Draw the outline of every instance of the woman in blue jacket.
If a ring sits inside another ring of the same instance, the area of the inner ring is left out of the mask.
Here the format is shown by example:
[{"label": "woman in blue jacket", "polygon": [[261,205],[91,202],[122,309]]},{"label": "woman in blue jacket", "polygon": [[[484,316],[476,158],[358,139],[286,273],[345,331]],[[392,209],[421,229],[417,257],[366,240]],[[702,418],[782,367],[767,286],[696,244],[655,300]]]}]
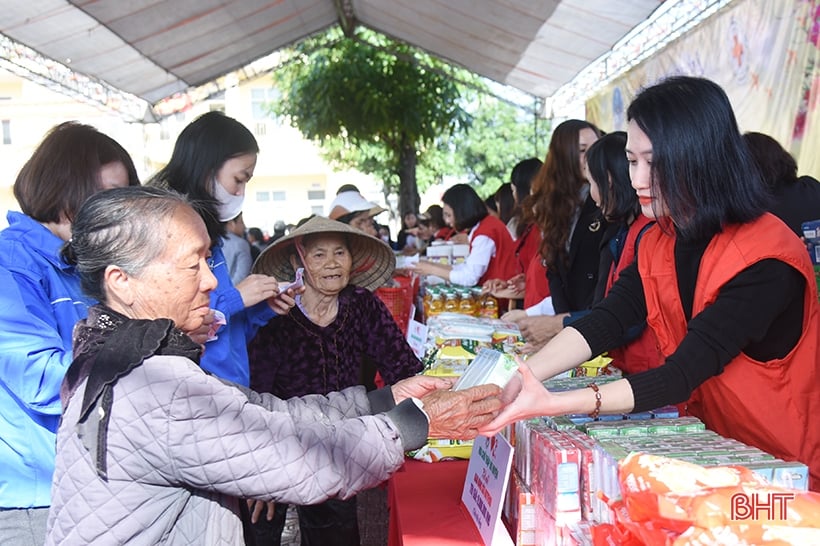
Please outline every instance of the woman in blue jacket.
[{"label": "woman in blue jacket", "polygon": [[205,223],[212,242],[210,264],[219,286],[211,293],[211,307],[224,317],[226,324],[217,331],[215,338],[207,342],[200,364],[203,369],[219,377],[245,386],[249,386],[249,365],[247,344],[255,335],[258,328],[268,322],[274,315],[286,313],[296,302],[289,294],[279,294],[277,279],[265,275],[251,274],[235,286],[231,281],[220,238],[226,233],[225,222],[236,218],[242,211],[246,186],[253,175],[259,150],[256,140],[250,131],[238,121],[219,112],[213,111],[202,115],[185,127],[179,136],[168,164],[151,178],[148,184],[172,189],[191,198],[198,203],[200,215]]},{"label": "woman in blue jacket", "polygon": [[83,296],[76,271],[60,259],[59,250],[71,235],[71,222],[84,201],[96,192],[116,187],[140,185],[132,159],[121,145],[92,127],[74,122],[67,122],[53,127],[20,171],[12,189],[22,212],[8,211],[8,226],[0,234],[0,399],[0,544],[42,544],[44,540],[55,454],[56,432],[61,412],[60,387],[65,373],[72,360],[72,330],[78,320],[86,318],[88,307],[96,302]]}]

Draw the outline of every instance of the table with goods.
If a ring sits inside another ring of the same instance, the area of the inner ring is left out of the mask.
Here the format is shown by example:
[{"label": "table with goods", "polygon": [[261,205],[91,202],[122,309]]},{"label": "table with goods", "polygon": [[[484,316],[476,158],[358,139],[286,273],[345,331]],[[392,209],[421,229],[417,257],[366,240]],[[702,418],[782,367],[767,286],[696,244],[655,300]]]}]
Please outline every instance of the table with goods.
[{"label": "table with goods", "polygon": [[[808,468],[800,462],[786,462],[756,448],[710,431],[695,417],[680,415],[676,406],[669,406],[647,412],[619,415],[573,415],[537,418],[516,423],[502,432],[514,447],[512,466],[501,518],[514,544],[521,546],[625,544],[630,545],[771,544],[820,544],[820,494],[808,492]],[[460,378],[475,365],[481,368],[470,381],[505,383],[518,367],[513,356],[524,342],[515,324],[505,323],[476,287],[456,287],[445,284],[427,285],[423,280],[416,296],[417,318],[423,318],[427,327],[423,374]],[[426,446],[408,454],[409,461],[390,481],[391,545],[474,544],[483,543],[460,499],[473,441],[430,440]],[[599,384],[622,377],[604,355],[545,382],[547,388],[554,391],[583,388],[593,381]]]}]

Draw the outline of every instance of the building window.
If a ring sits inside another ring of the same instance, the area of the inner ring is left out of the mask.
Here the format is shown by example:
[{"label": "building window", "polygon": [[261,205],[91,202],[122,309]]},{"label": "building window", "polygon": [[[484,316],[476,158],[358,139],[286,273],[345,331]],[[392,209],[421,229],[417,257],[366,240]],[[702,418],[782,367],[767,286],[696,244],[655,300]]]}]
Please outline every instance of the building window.
[{"label": "building window", "polygon": [[320,216],[324,215],[324,207],[322,206],[311,206],[311,214]]},{"label": "building window", "polygon": [[324,200],[325,198],[325,191],[323,190],[308,190],[308,200]]},{"label": "building window", "polygon": [[257,88],[251,89],[252,115],[254,120],[275,120],[276,116],[271,110],[271,106],[274,101],[278,100],[279,94],[274,88]]},{"label": "building window", "polygon": [[10,120],[2,120],[2,129],[3,145],[9,145],[12,143],[10,125]]},{"label": "building window", "polygon": [[275,201],[285,201],[286,199],[286,192],[282,191],[272,191],[272,200]]},{"label": "building window", "polygon": [[260,191],[256,192],[256,201],[259,202],[266,202],[271,200],[270,192],[266,191]]},{"label": "building window", "polygon": [[264,136],[266,135],[267,125],[264,121],[260,122],[255,122],[254,132],[256,136]]}]

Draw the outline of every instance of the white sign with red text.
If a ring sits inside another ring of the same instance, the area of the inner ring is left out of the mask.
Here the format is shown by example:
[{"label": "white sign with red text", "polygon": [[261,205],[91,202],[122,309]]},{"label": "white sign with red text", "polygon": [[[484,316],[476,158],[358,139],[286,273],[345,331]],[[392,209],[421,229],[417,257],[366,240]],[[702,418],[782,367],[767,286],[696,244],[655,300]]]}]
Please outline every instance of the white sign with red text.
[{"label": "white sign with red text", "polygon": [[491,438],[479,436],[474,440],[473,446],[461,499],[473,520],[486,546],[513,546],[513,542],[501,520],[501,513],[512,463],[513,448],[504,436],[497,434]]},{"label": "white sign with red text", "polygon": [[425,345],[427,338],[428,326],[411,318],[408,324],[408,326],[406,338],[409,345],[417,357],[420,359],[425,355]]}]

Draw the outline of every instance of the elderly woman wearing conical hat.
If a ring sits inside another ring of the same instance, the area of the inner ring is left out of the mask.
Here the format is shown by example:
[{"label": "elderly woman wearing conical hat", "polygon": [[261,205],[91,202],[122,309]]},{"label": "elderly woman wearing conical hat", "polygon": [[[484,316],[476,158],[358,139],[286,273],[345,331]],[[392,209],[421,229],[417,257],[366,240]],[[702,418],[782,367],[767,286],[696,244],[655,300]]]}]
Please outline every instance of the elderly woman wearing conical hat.
[{"label": "elderly woman wearing conical hat", "polygon": [[[395,255],[385,243],[347,224],[316,216],[264,250],[255,263],[254,272],[273,276],[283,282],[295,280],[297,269],[303,268],[304,291],[289,314],[276,317],[260,330],[249,346],[251,377],[251,388],[260,392],[269,392],[284,399],[314,393],[321,394],[364,383],[362,362],[366,358],[375,362],[383,379],[389,384],[420,372],[422,365],[409,346],[386,306],[371,292],[390,278],[395,267]],[[322,505],[298,507],[303,535],[314,536],[316,544],[359,544],[355,498],[348,501],[331,500]],[[268,534],[281,533],[286,506],[277,506],[277,515],[272,522],[257,523],[257,532],[264,533],[261,527],[270,527]]]}]

